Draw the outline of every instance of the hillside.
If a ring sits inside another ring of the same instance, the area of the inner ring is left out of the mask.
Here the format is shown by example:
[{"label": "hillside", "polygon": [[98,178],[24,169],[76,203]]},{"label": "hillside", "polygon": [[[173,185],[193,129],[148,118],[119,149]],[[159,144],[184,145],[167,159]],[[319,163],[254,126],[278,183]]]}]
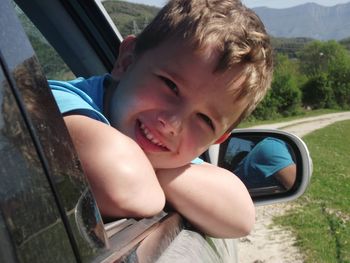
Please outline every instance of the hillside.
[{"label": "hillside", "polygon": [[300,37],[306,37],[321,40],[328,40],[333,39],[338,40],[346,38],[350,36],[350,2],[346,4],[341,4],[331,7],[326,7],[313,3],[309,3],[285,9],[275,9],[264,7],[253,8],[254,10],[260,17],[265,24],[268,31],[272,36],[277,37],[291,38]]},{"label": "hillside", "polygon": [[149,22],[157,13],[159,10],[159,8],[140,4],[129,3],[117,0],[105,0],[103,4],[114,23],[116,24],[122,36],[127,36],[125,35],[133,34],[137,35]]},{"label": "hillside", "polygon": [[[138,34],[155,15],[158,12],[159,8],[151,6],[123,2],[118,0],[109,0],[102,2],[109,14],[123,36],[130,34]],[[22,21],[23,26],[28,34],[33,45],[41,62],[45,66],[44,70],[49,78],[60,78],[69,71],[61,59],[50,47],[47,42],[17,7],[18,14]],[[283,28],[287,30],[287,26],[280,29],[270,29],[279,32],[274,35],[282,35],[282,37],[272,37],[272,45],[277,53],[282,53],[291,58],[295,58],[298,51],[302,49],[305,45],[314,39],[307,37],[291,37],[287,34],[283,32]],[[282,23],[277,20],[277,14],[282,17],[288,15],[284,12],[288,9],[281,9],[281,10],[265,8],[257,8],[256,11],[261,13],[262,19],[265,20],[264,16],[268,16],[269,20],[265,22],[268,28],[272,26],[268,25],[274,21],[274,24],[281,25]],[[339,42],[350,50],[350,32],[347,37]],[[300,7],[288,8],[289,12],[300,12]],[[349,21],[344,22],[343,31],[345,31],[346,25],[350,24]],[[350,3],[346,5],[338,5],[337,8],[346,6],[349,10]],[[316,6],[316,10],[320,6],[309,4],[303,6]],[[295,32],[300,31],[295,24]],[[307,15],[300,14],[301,17],[307,17]],[[293,20],[291,17],[284,20]],[[295,23],[299,22],[295,18]],[[301,26],[307,28],[305,24]],[[322,32],[327,30],[319,30]],[[309,11],[305,10],[305,12],[311,12]],[[345,13],[343,11],[339,13]]]},{"label": "hillside", "polygon": [[[314,3],[309,3],[289,8],[281,9],[276,9],[264,7],[253,8],[255,12],[259,15],[265,24],[268,31],[272,36],[279,38],[290,38],[328,40],[332,39],[339,40],[350,37],[350,0],[349,3],[336,5],[331,7],[322,6]],[[139,33],[152,18],[158,12],[159,8],[145,5],[129,3],[118,0],[107,0],[102,2],[109,13],[123,35],[133,33]]]},{"label": "hillside", "polygon": [[286,55],[290,58],[296,58],[297,56],[297,52],[301,50],[306,44],[314,40],[315,39],[307,38],[280,38],[272,37],[271,42],[274,49],[276,53],[280,53]]}]

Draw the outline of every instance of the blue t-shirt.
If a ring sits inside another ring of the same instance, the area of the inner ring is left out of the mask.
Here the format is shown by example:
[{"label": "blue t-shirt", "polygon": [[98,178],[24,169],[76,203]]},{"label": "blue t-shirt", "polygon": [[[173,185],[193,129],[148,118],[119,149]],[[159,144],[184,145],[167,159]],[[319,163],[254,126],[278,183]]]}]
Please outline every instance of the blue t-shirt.
[{"label": "blue t-shirt", "polygon": [[276,138],[269,137],[256,144],[252,149],[239,164],[234,173],[238,176],[246,181],[250,182],[252,185],[261,183],[263,181],[267,182],[271,180],[276,180],[270,177],[280,170],[294,163],[290,152],[287,144],[283,141]]},{"label": "blue t-shirt", "polygon": [[89,78],[90,79],[79,78],[69,81],[48,80],[52,92],[54,96],[59,109],[62,114],[73,113],[87,116],[105,123],[109,125],[109,121],[107,119],[102,113],[103,104],[104,82],[109,75],[103,76],[97,76]]},{"label": "blue t-shirt", "polygon": [[[75,114],[84,115],[110,125],[109,121],[107,119],[103,114],[101,109],[103,109],[103,98],[105,81],[111,81],[108,83],[113,83],[112,78],[110,74],[106,74],[103,76],[94,76],[88,79],[80,78],[69,81],[65,81],[49,80],[48,82],[60,111],[63,114]],[[204,162],[199,157],[190,162],[194,164],[199,164]]]}]

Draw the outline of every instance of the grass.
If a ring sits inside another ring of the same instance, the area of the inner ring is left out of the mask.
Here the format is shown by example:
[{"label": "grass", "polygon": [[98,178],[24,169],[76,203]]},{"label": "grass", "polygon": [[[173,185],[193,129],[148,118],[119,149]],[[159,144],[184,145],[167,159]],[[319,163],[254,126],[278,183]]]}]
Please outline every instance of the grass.
[{"label": "grass", "polygon": [[302,118],[311,117],[330,113],[341,112],[341,110],[329,109],[319,109],[321,110],[304,111],[299,115],[287,117],[282,117],[271,120],[262,120],[264,121],[259,120],[255,120],[249,119],[245,121],[244,121],[237,127],[240,128],[245,128],[257,125],[276,123],[290,121]]},{"label": "grass", "polygon": [[295,234],[297,238],[297,246],[301,248],[306,257],[305,262],[319,262],[323,263],[334,262],[350,262],[350,163],[349,159],[350,155],[350,121],[343,121],[314,132],[304,137],[304,140],[308,146],[314,163],[314,169],[311,183],[307,191],[302,197],[298,199],[296,208],[290,211],[286,215],[276,218],[276,222],[291,229]]}]

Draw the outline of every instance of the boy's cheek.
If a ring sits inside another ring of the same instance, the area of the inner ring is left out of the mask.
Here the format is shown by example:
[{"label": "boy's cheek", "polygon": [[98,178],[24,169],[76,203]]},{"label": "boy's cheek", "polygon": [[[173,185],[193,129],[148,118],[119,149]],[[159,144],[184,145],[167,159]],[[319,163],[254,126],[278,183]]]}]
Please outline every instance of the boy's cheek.
[{"label": "boy's cheek", "polygon": [[198,133],[194,133],[188,140],[187,138],[185,145],[184,145],[186,149],[185,151],[192,152],[192,156],[193,155],[196,157],[201,154],[207,149],[208,149],[214,139],[215,138],[205,135],[206,136],[202,135],[202,136]]}]

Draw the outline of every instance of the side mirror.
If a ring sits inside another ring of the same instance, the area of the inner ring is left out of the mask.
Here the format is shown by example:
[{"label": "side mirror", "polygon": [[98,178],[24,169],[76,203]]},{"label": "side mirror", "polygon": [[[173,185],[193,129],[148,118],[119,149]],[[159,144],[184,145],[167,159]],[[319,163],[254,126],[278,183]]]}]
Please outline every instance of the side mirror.
[{"label": "side mirror", "polygon": [[290,133],[278,130],[256,129],[238,129],[233,131],[229,138],[219,146],[219,151],[217,164],[221,167],[228,169],[237,175],[243,182],[246,186],[255,204],[266,204],[294,200],[304,193],[309,183],[312,172],[312,162],[306,145],[300,138]]}]

